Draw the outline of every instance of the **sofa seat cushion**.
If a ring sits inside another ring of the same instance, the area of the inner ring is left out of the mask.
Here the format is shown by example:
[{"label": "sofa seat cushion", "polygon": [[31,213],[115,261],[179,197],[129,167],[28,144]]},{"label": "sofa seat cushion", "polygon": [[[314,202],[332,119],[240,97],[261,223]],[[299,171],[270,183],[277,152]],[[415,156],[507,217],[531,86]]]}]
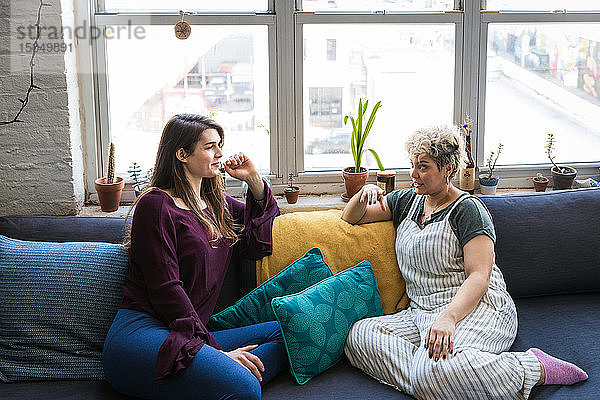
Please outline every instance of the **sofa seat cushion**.
[{"label": "sofa seat cushion", "polygon": [[600,327],[600,293],[594,294],[545,296],[534,298],[516,300],[519,323],[518,333],[511,351],[524,351],[531,347],[537,347],[551,355],[576,364],[588,373],[589,377],[587,381],[570,386],[562,386],[554,385],[537,387],[533,389],[530,399],[534,400],[557,399],[589,399],[598,398],[600,391],[600,346],[598,338]]},{"label": "sofa seat cushion", "polygon": [[71,242],[63,243],[23,241],[0,236],[0,381],[63,379],[103,379],[101,356],[104,340],[118,307],[121,297],[121,288],[128,265],[127,255],[122,245],[96,242]]},{"label": "sofa seat cushion", "polygon": [[318,247],[322,250],[326,262],[335,274],[364,260],[369,261],[374,271],[382,301],[384,314],[390,314],[407,307],[409,303],[405,290],[405,283],[400,273],[395,254],[395,231],[391,221],[387,221],[361,225],[352,225],[340,219],[341,210],[329,210],[325,211],[299,212],[281,215],[275,218],[273,225],[273,254],[256,262],[257,285],[264,282],[276,274],[311,248]]},{"label": "sofa seat cushion", "polygon": [[333,399],[356,400],[374,399],[381,400],[406,400],[414,398],[396,390],[390,386],[383,384],[350,365],[345,355],[341,361],[323,373],[314,377],[305,385],[299,385],[289,373],[281,373],[278,377],[263,388],[262,400],[278,400],[282,399],[291,400],[329,400]]},{"label": "sofa seat cushion", "polygon": [[[570,386],[555,385],[536,387],[532,390],[530,400],[553,400],[596,399],[600,390],[600,347],[597,342],[597,333],[600,326],[600,293],[583,295],[560,295],[516,300],[519,322],[518,335],[510,351],[524,351],[532,347],[537,347],[552,355],[575,363],[586,371],[590,377],[587,381]],[[315,377],[307,385],[299,386],[289,373],[284,373],[263,389],[263,400],[286,399],[323,400],[333,398],[340,398],[348,400],[369,399],[406,399],[413,398],[379,382],[351,366],[344,357],[342,361],[323,373]]]}]

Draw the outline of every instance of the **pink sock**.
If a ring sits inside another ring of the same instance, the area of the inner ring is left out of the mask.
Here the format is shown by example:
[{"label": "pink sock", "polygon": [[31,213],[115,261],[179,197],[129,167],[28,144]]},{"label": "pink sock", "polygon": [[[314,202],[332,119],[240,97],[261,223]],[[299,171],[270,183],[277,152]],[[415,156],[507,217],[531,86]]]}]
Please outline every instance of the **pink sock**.
[{"label": "pink sock", "polygon": [[561,385],[569,385],[589,379],[587,373],[575,365],[551,356],[536,348],[529,349],[537,358],[544,368],[545,372],[545,378],[544,385],[560,384]]}]

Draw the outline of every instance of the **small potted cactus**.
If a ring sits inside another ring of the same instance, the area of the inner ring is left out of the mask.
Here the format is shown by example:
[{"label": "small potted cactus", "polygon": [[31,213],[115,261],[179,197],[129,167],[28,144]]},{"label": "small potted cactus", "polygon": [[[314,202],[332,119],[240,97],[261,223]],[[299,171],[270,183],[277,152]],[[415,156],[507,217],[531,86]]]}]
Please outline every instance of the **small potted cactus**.
[{"label": "small potted cactus", "polygon": [[533,180],[534,188],[535,192],[545,192],[547,186],[549,181],[549,179],[541,174],[542,173],[537,173],[536,177],[533,178]]},{"label": "small potted cactus", "polygon": [[115,177],[115,148],[112,142],[110,144],[106,176],[95,180],[95,188],[97,192],[100,205],[102,211],[107,212],[115,211],[118,209],[124,185],[124,181],[122,177]]},{"label": "small potted cactus", "polygon": [[293,183],[294,178],[293,173],[289,174],[288,186],[285,188],[284,193],[286,199],[289,204],[293,204],[297,202],[300,190],[299,186],[294,186]]}]

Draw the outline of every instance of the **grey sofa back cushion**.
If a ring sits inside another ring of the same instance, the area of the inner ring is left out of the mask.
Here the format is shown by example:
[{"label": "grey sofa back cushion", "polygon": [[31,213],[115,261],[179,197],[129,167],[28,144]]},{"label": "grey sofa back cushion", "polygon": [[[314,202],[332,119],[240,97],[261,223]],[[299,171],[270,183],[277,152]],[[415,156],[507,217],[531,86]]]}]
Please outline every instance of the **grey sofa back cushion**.
[{"label": "grey sofa back cushion", "polygon": [[492,215],[497,235],[496,252],[496,263],[503,273],[510,293],[514,297],[528,297],[552,294],[583,293],[600,292],[600,188],[594,188],[540,193],[530,193],[490,196],[481,196]]},{"label": "grey sofa back cushion", "polygon": [[23,241],[0,236],[0,380],[5,381],[64,379],[103,379],[101,356],[104,340],[118,307],[122,294],[122,285],[128,265],[127,255],[122,245],[96,242],[71,242],[63,243]]},{"label": "grey sofa back cushion", "polygon": [[[39,216],[9,215],[0,217],[0,235],[4,235],[12,238],[24,240],[60,242],[81,242],[85,241],[117,243],[123,243],[125,235],[125,219],[116,217],[90,217],[68,216]],[[131,224],[132,218],[128,218],[127,223]]]}]

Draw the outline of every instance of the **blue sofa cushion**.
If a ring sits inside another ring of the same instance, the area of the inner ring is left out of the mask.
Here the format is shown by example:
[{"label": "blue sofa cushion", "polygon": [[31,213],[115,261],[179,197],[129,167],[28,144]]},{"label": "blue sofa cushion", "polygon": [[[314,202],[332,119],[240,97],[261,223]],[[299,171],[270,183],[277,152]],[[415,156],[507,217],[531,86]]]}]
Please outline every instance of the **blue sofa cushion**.
[{"label": "blue sofa cushion", "polygon": [[59,243],[23,241],[0,236],[0,381],[8,381],[60,379],[103,379],[101,355],[104,340],[118,307],[122,294],[121,289],[128,264],[127,255],[122,245],[94,242]]},{"label": "blue sofa cushion", "polygon": [[549,354],[573,363],[577,365],[588,373],[589,380],[570,386],[553,385],[536,387],[532,390],[530,399],[534,400],[557,399],[597,399],[600,393],[598,379],[600,375],[600,346],[597,339],[600,322],[600,293],[594,294],[560,295],[521,299],[516,301],[519,323],[518,334],[510,351],[524,351],[532,347],[537,347]]},{"label": "blue sofa cushion", "polygon": [[[62,242],[98,242],[121,243],[125,240],[125,219],[117,217],[61,216],[38,216],[16,215],[0,216],[0,235],[22,240]],[[131,224],[132,219],[128,218],[127,224]]]},{"label": "blue sofa cushion", "polygon": [[600,292],[600,188],[592,188],[541,193],[529,193],[480,197],[491,212],[496,230],[496,263],[503,273],[509,293],[515,298],[559,294]]}]

